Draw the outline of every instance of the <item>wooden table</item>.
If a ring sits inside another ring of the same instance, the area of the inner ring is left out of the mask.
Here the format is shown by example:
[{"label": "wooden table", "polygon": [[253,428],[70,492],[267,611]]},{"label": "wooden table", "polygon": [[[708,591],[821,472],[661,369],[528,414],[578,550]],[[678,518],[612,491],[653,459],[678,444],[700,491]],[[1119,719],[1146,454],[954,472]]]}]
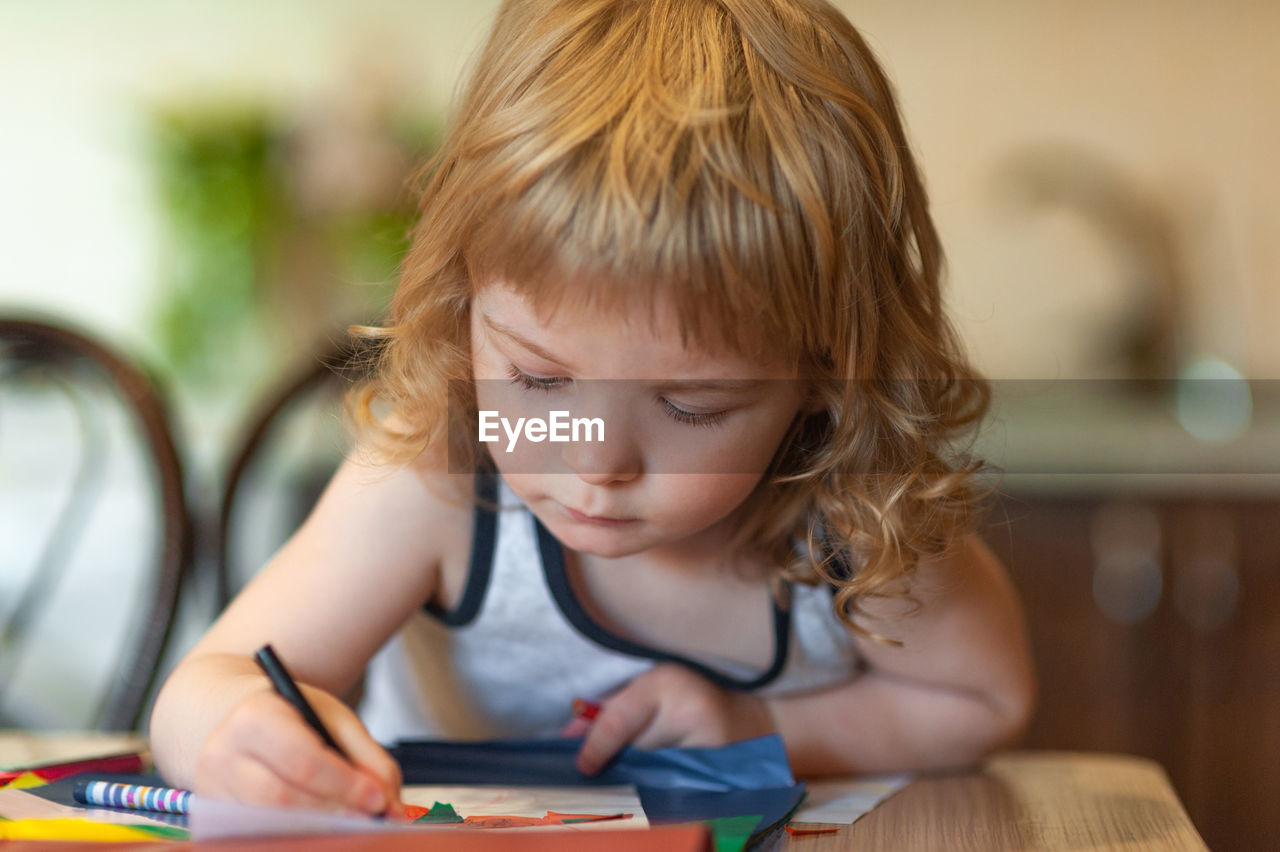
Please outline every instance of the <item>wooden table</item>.
[{"label": "wooden table", "polygon": [[[843,826],[837,834],[784,838],[777,848],[802,852],[835,852],[839,850],[1087,850],[1091,849],[1181,850],[1206,848],[1160,767],[1151,761],[1129,756],[1070,752],[1012,752],[994,756],[983,769],[970,772],[920,777],[852,825]],[[139,738],[113,735],[41,735],[0,731],[0,765],[72,758],[142,746]]]},{"label": "wooden table", "polygon": [[1163,769],[1153,762],[1132,756],[1070,752],[1012,752],[994,756],[981,771],[920,777],[837,835],[791,839],[790,849],[818,852],[841,850],[1090,850],[1095,849],[1162,850],[1206,849],[1204,844],[1176,796]]}]

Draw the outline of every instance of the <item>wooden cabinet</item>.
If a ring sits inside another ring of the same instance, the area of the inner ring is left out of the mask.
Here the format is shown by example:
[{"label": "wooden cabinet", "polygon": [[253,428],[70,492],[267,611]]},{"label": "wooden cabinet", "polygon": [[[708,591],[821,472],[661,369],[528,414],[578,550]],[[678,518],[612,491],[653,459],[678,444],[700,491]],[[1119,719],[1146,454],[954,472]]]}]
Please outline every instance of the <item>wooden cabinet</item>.
[{"label": "wooden cabinet", "polygon": [[1207,844],[1214,849],[1280,848],[1280,547],[1280,499],[1207,499],[1141,495],[1123,499],[1009,494],[995,502],[985,521],[984,537],[1009,568],[1026,604],[1040,687],[1039,707],[1024,744],[1028,747],[1118,751],[1151,757],[1163,764]]}]

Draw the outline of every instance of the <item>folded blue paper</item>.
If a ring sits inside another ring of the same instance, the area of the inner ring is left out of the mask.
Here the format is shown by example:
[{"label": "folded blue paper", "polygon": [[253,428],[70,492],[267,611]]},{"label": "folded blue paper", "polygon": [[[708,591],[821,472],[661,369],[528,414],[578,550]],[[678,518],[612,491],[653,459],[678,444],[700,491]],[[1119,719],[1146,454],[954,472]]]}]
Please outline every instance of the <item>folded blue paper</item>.
[{"label": "folded blue paper", "polygon": [[775,734],[715,748],[672,748],[645,750],[627,747],[597,776],[584,776],[574,765],[582,740],[574,738],[464,742],[423,740],[401,741],[391,748],[392,755],[400,763],[406,784],[492,784],[560,786],[587,785],[629,785],[677,790],[722,791],[785,787],[795,786],[781,738]]},{"label": "folded blue paper", "polygon": [[647,818],[654,824],[669,824],[757,814],[760,818],[752,832],[753,836],[766,831],[788,817],[801,802],[805,794],[805,784],[801,782],[792,786],[722,791],[671,790],[649,787],[638,787],[638,793]]},{"label": "folded blue paper", "polygon": [[635,785],[650,823],[676,823],[746,815],[760,815],[750,841],[757,841],[788,817],[804,798],[804,783],[795,783],[781,738],[776,734],[714,748],[668,748],[649,751],[626,747],[599,775],[587,776],[578,771],[574,762],[582,741],[577,739],[487,741],[483,742],[400,741],[390,751],[400,764],[406,784],[485,784],[551,786],[602,785]]}]

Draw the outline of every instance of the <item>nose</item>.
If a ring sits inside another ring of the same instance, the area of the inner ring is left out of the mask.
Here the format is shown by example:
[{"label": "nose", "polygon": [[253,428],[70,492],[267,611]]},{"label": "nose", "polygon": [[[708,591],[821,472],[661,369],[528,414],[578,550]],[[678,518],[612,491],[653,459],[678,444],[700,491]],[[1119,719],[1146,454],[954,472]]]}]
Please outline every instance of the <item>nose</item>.
[{"label": "nose", "polygon": [[592,485],[620,484],[632,481],[641,475],[643,468],[643,461],[641,449],[631,435],[620,429],[615,429],[600,441],[574,441],[565,444],[562,453],[563,462],[583,481]]}]

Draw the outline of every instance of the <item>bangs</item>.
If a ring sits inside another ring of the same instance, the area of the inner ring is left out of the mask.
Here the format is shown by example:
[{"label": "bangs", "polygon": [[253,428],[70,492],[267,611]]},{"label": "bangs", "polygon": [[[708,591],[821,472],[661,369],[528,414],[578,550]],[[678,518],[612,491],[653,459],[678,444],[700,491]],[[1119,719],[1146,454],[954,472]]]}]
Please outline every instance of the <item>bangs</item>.
[{"label": "bangs", "polygon": [[688,238],[700,223],[665,229],[619,206],[616,216],[565,215],[560,220],[528,194],[486,220],[469,235],[463,248],[469,279],[477,285],[500,281],[531,301],[544,320],[562,307],[657,321],[660,304],[673,308],[682,344],[710,351],[727,350],[753,360],[798,357],[804,346],[796,327],[781,321],[764,262],[753,267],[760,271],[754,281],[741,270],[751,267],[717,255],[705,241]]}]

